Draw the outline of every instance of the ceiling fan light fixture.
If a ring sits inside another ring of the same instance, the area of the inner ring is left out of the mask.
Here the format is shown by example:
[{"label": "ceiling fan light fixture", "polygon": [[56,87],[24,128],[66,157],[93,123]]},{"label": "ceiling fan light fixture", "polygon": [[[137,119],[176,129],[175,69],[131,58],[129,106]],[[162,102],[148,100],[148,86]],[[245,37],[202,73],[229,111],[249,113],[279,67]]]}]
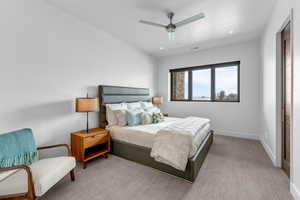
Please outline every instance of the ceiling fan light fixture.
[{"label": "ceiling fan light fixture", "polygon": [[172,32],[168,32],[168,37],[170,41],[176,40],[175,39],[175,33],[173,30]]}]

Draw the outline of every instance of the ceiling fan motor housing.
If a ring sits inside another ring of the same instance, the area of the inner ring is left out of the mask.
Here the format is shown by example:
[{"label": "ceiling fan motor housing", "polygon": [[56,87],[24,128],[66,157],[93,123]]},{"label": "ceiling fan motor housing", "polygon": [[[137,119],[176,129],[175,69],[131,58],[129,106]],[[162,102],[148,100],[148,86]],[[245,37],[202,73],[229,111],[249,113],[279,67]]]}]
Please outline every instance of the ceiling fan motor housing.
[{"label": "ceiling fan motor housing", "polygon": [[174,24],[170,24],[166,26],[167,33],[168,32],[175,32],[176,26]]}]

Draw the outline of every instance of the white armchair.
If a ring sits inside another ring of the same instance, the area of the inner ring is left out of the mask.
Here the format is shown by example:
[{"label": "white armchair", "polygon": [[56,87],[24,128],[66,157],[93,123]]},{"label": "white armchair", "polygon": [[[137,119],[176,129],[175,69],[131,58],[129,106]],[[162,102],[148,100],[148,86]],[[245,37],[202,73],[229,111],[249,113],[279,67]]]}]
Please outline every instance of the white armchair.
[{"label": "white armchair", "polygon": [[38,150],[42,150],[46,149],[59,147],[63,147],[67,148],[68,156],[64,156],[52,158],[42,159],[30,165],[24,165],[8,168],[0,168],[0,199],[22,199],[24,198],[32,200],[36,200],[44,194],[53,186],[65,176],[69,173],[73,182],[75,180],[74,169],[76,165],[75,158],[71,156],[71,152],[67,144],[61,144],[57,145],[43,147],[39,147]]}]

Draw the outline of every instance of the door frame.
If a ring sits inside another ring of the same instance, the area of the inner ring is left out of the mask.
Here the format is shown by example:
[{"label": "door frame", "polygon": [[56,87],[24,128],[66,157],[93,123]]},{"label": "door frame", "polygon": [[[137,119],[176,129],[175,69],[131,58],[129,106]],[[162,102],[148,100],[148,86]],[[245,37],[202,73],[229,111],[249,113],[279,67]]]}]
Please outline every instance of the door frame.
[{"label": "door frame", "polygon": [[282,48],[281,50],[282,45],[281,40],[282,42],[281,33],[290,22],[291,40],[291,44],[290,48],[291,52],[292,78],[292,92],[291,97],[292,95],[291,104],[291,113],[290,136],[290,178],[292,181],[293,177],[293,117],[293,95],[294,81],[293,74],[294,68],[293,57],[294,59],[293,50],[293,45],[294,41],[293,36],[293,9],[291,9],[289,14],[288,16],[283,23],[276,35],[276,166],[281,168],[282,166],[282,139],[283,141],[282,134],[282,84]]}]

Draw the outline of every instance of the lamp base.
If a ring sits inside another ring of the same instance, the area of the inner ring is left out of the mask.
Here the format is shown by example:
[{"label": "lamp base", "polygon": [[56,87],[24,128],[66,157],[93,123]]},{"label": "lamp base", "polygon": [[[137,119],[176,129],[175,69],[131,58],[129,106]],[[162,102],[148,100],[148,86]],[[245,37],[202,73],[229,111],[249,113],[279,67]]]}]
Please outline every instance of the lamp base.
[{"label": "lamp base", "polygon": [[79,132],[83,133],[87,134],[90,133],[90,130],[83,130]]},{"label": "lamp base", "polygon": [[[89,133],[89,112],[87,112],[87,120],[86,133]],[[87,94],[87,96],[88,96],[88,95]]]}]

